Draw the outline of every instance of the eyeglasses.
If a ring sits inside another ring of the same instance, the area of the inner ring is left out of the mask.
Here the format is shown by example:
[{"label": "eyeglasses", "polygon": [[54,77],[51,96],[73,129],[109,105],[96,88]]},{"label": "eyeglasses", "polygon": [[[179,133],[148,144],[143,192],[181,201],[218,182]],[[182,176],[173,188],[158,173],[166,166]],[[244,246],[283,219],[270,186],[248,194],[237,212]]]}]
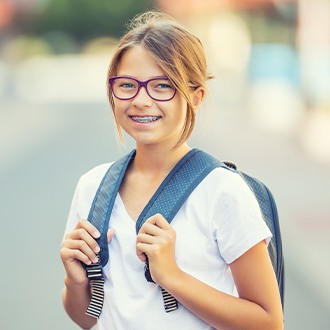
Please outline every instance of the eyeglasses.
[{"label": "eyeglasses", "polygon": [[176,88],[171,84],[170,80],[166,77],[158,77],[154,78],[144,81],[140,81],[132,77],[126,76],[118,76],[109,78],[109,82],[112,90],[113,95],[120,100],[129,100],[134,98],[140,91],[141,87],[145,88],[147,93],[150,98],[156,101],[168,101],[174,98],[176,92]]}]

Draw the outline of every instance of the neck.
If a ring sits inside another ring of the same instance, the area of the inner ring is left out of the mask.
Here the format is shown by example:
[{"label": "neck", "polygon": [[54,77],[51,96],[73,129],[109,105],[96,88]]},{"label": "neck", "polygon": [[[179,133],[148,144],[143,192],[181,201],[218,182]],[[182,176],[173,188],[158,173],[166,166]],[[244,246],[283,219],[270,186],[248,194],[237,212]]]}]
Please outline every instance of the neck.
[{"label": "neck", "polygon": [[153,174],[152,173],[158,174],[163,173],[168,173],[185,154],[192,149],[185,143],[184,143],[178,147],[172,148],[162,149],[154,147],[142,146],[137,146],[136,150],[136,154],[134,162],[134,169],[141,172]]}]

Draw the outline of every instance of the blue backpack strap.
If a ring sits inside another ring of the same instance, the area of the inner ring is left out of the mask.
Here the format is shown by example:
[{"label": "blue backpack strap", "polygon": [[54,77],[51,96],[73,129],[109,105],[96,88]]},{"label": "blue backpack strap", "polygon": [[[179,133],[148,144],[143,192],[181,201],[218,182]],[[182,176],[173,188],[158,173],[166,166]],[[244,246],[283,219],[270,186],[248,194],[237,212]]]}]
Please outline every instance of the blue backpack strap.
[{"label": "blue backpack strap", "polygon": [[227,167],[211,155],[210,155],[198,149],[192,149],[175,166],[162,183],[141,213],[136,223],[136,232],[138,233],[145,221],[151,216],[157,213],[162,214],[165,219],[166,219],[170,224],[174,217],[191,193],[204,178],[215,168],[220,166]]},{"label": "blue backpack strap", "polygon": [[127,168],[131,160],[135,154],[135,149],[131,153],[123,157],[113,164],[110,167],[104,176],[96,193],[87,219],[99,230],[100,236],[97,240],[100,247],[100,252],[97,254],[98,262],[91,265],[82,264],[86,270],[88,279],[89,278],[92,291],[91,300],[85,314],[97,318],[101,315],[104,299],[104,280],[102,266],[106,265],[109,259],[107,234],[111,212],[116,198],[117,193]]},{"label": "blue backpack strap", "polygon": [[110,217],[117,194],[129,163],[135,155],[135,150],[134,150],[111,165],[104,176],[96,193],[87,219],[99,230],[100,236],[97,240],[100,247],[101,264],[103,267],[107,264],[109,257],[108,249],[107,232],[108,230]]},{"label": "blue backpack strap", "polygon": [[[175,166],[165,179],[149,202],[143,210],[136,223],[136,231],[138,232],[145,221],[151,216],[157,213],[161,213],[167,220],[170,223],[182,205],[191,193],[202,180],[208,174],[215,168],[222,165],[218,160],[198,149],[192,149]],[[88,219],[100,232],[101,236],[98,240],[101,249],[98,255],[99,262],[90,266],[83,264],[86,269],[92,288],[92,298],[86,314],[98,318],[101,313],[104,299],[104,280],[101,266],[105,266],[109,258],[107,234],[111,212],[121,183],[130,162],[135,155],[135,149],[132,152],[114,163],[109,169],[102,180],[94,198],[89,214]],[[162,292],[166,313],[175,310],[178,306],[177,301],[162,288]],[[152,281],[151,277],[149,272],[149,280]],[[148,264],[146,268],[148,271]]]},{"label": "blue backpack strap", "polygon": [[[140,215],[136,223],[136,232],[138,233],[145,221],[151,216],[159,212],[170,224],[174,217],[191,193],[206,176],[215,168],[221,166],[225,166],[212,156],[198,149],[193,149],[180,160],[167,176],[143,210]],[[178,308],[178,301],[165,290],[161,288],[164,304],[165,312],[172,312]],[[145,269],[145,277],[149,282],[153,282],[149,267],[149,262],[147,258]]]}]

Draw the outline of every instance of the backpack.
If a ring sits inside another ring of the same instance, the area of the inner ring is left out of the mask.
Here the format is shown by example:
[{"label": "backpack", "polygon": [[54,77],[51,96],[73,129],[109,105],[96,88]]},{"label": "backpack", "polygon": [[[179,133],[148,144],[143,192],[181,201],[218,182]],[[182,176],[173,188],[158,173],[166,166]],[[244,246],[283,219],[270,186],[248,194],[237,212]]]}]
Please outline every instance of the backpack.
[{"label": "backpack", "polygon": [[[273,236],[268,246],[268,251],[276,275],[283,309],[284,305],[284,262],[280,229],[276,205],[270,190],[260,181],[236,169],[235,164],[228,162],[221,162],[212,156],[198,149],[192,149],[179,161],[161,184],[141,213],[136,222],[136,232],[138,233],[145,221],[151,216],[159,212],[170,223],[180,208],[197,185],[215,168],[221,167],[239,174],[244,180],[254,194],[259,204],[263,217]],[[104,176],[96,193],[87,219],[98,229],[101,234],[97,241],[100,247],[97,263],[90,265],[82,264],[86,270],[92,289],[92,298],[85,314],[98,318],[101,313],[104,299],[104,280],[101,268],[106,265],[109,259],[107,235],[111,213],[119,188],[128,166],[135,155],[135,149],[127,155],[112,164]],[[178,302],[161,287],[166,312],[170,312],[178,308]],[[145,277],[149,282],[153,282],[150,273],[147,260],[145,268]]]}]

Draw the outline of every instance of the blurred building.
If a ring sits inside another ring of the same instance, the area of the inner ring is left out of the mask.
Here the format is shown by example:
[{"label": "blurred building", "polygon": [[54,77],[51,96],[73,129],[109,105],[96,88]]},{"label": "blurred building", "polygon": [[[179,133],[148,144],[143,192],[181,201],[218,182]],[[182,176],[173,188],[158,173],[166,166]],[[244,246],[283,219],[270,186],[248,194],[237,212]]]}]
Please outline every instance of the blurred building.
[{"label": "blurred building", "polygon": [[284,7],[288,5],[297,3],[297,0],[206,0],[202,1],[196,0],[157,0],[158,6],[164,11],[177,18],[183,18],[187,16],[194,15],[221,9],[252,10],[259,8],[267,8],[273,6],[280,7]]},{"label": "blurred building", "polygon": [[[330,0],[149,0],[145,0],[136,11],[143,11],[152,3],[179,20],[201,39],[206,50],[210,72],[216,76],[217,107],[224,111],[232,110],[245,112],[261,127],[298,139],[307,151],[320,159],[330,160]],[[102,55],[105,59],[94,60],[96,55],[86,54],[87,45],[93,45],[111,52],[112,39],[108,38],[111,32],[118,37],[121,31],[115,31],[123,24],[118,17],[122,15],[122,22],[134,16],[128,9],[132,10],[129,0],[114,4],[109,12],[104,11],[100,1],[97,5],[86,0],[80,5],[86,9],[81,12],[70,2],[63,0],[0,0],[0,98],[11,97],[25,97],[35,94],[28,90],[26,82],[27,72],[33,72],[35,87],[30,81],[31,90],[45,86],[43,80],[45,68],[54,68],[54,74],[73,77],[65,67],[66,64],[70,69],[84,65],[87,57],[94,68],[92,72],[102,72],[108,55]],[[49,95],[49,88],[43,93],[37,94],[44,97],[44,101],[51,99],[61,100],[60,94],[68,89],[53,80],[55,95]],[[28,12],[39,12],[41,20],[32,28],[29,20],[23,20]],[[103,90],[99,86],[96,91],[91,92],[89,100],[100,100]],[[90,21],[88,14],[94,6],[98,11],[97,21]],[[51,5],[61,3],[62,12],[52,17],[56,11]],[[74,92],[67,92],[63,99],[67,100],[68,95],[75,96]],[[90,81],[86,80],[86,91],[89,85]],[[107,2],[103,0],[102,5],[108,6]],[[68,82],[69,87],[76,85]],[[86,56],[77,56],[84,52]],[[61,76],[61,81],[68,81]]]},{"label": "blurred building", "polygon": [[327,0],[299,0],[299,27],[297,37],[297,45],[300,56],[300,63],[302,90],[306,101],[307,107],[306,119],[304,133],[302,136],[302,143],[306,150],[316,158],[323,161],[330,161],[330,18],[330,2]]},{"label": "blurred building", "polygon": [[212,69],[216,74],[219,85],[217,91],[220,96],[224,108],[231,109],[239,107],[241,111],[248,112],[255,122],[262,127],[298,139],[303,148],[319,160],[330,162],[330,2],[326,0],[253,0],[157,0],[159,7],[182,22],[203,41]]}]

